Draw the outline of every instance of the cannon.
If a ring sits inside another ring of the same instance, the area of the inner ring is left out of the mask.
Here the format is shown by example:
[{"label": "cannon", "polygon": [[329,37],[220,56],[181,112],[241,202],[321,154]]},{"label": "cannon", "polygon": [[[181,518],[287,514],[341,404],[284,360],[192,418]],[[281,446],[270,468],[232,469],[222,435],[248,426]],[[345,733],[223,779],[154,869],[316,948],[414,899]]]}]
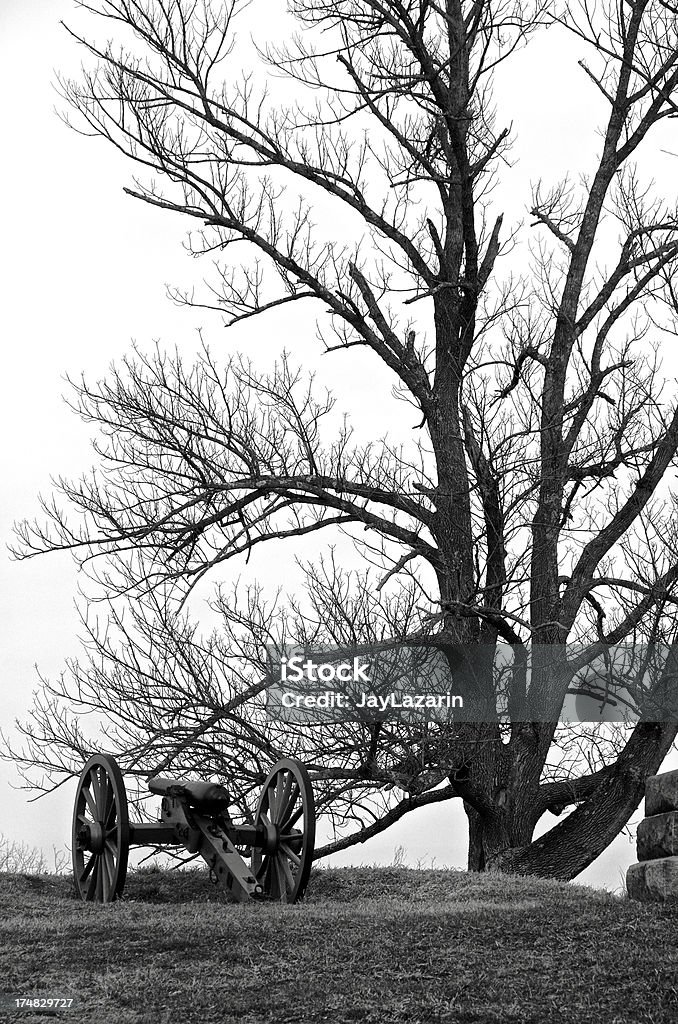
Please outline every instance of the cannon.
[{"label": "cannon", "polygon": [[239,902],[268,899],[293,904],[302,898],[310,875],[315,839],[315,811],[312,784],[304,765],[296,759],[284,758],[274,765],[263,786],[251,824],[235,824],[229,815],[230,795],[222,784],[153,776],[148,783],[149,791],[163,798],[159,821],[130,822],[123,774],[115,760],[108,755],[94,754],[85,764],[79,778],[73,816],[72,841],[73,872],[76,891],[83,900],[108,904],[123,894],[130,846],[183,846],[190,854],[199,854],[206,861],[213,879]]}]

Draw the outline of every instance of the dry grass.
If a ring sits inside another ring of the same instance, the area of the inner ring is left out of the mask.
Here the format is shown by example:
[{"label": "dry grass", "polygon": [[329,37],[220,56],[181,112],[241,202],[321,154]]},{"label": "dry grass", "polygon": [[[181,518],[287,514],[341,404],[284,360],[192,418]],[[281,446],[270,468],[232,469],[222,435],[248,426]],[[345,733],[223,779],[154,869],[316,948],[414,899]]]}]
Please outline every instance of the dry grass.
[{"label": "dry grass", "polygon": [[[204,872],[139,871],[130,876],[124,901],[108,906],[84,905],[73,898],[68,878],[0,875],[0,990],[11,995],[45,994],[74,997],[75,1007],[62,1015],[65,1021],[140,1024],[193,1021],[253,1024],[345,1024],[356,1021],[384,1024],[512,1022],[587,1024],[661,1024],[678,1021],[678,909],[641,906],[608,894],[539,879],[471,875],[450,871],[359,868],[315,872],[304,904],[293,908],[276,905],[233,906],[210,885]],[[6,1020],[52,1020],[43,1014],[9,1014]]]}]

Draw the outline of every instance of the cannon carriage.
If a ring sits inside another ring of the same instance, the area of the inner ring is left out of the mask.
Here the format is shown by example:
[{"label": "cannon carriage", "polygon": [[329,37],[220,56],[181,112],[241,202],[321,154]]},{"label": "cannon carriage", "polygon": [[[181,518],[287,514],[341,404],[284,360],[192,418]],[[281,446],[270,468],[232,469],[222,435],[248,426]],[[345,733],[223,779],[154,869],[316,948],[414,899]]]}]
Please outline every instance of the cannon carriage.
[{"label": "cannon carriage", "polygon": [[162,799],[159,821],[130,822],[127,797],[122,772],[113,757],[96,753],[86,762],[79,779],[73,815],[72,844],[73,873],[76,890],[83,900],[105,903],[120,897],[124,890],[130,846],[182,846],[191,854],[200,854],[207,864],[214,880],[239,902],[268,899],[290,904],[302,899],[311,870],[315,835],[315,812],[312,786],[306,769],[297,759],[285,758],[275,764],[263,786],[251,824],[235,824],[229,815],[230,797],[227,789],[220,784],[154,776],[148,783],[149,791]]}]

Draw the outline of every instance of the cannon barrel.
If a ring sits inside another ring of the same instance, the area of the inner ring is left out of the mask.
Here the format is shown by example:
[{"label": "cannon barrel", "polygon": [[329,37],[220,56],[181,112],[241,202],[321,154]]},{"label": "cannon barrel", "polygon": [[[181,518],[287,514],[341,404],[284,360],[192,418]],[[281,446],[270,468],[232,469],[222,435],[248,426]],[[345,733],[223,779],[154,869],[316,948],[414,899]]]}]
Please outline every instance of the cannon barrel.
[{"label": "cannon barrel", "polygon": [[184,798],[190,806],[205,813],[210,814],[218,813],[226,810],[230,803],[230,796],[226,788],[220,784],[208,782],[201,782],[157,776],[149,779],[148,784],[149,791],[157,795]]}]

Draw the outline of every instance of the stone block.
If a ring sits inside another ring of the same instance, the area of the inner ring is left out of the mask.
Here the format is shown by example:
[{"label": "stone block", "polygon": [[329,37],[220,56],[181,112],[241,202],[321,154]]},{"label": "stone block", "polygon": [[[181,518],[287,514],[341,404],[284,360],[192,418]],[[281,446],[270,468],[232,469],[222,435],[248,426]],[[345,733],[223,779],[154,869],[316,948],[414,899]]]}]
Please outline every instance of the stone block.
[{"label": "stone block", "polygon": [[626,880],[627,891],[630,898],[645,902],[661,902],[678,901],[678,855],[631,865],[627,871]]},{"label": "stone block", "polygon": [[637,831],[637,852],[638,860],[642,862],[661,858],[672,857],[678,855],[678,811],[670,811],[666,813],[653,815],[642,820]]},{"label": "stone block", "polygon": [[646,781],[645,796],[645,816],[649,817],[671,811],[678,810],[678,769],[670,772],[648,777]]}]

